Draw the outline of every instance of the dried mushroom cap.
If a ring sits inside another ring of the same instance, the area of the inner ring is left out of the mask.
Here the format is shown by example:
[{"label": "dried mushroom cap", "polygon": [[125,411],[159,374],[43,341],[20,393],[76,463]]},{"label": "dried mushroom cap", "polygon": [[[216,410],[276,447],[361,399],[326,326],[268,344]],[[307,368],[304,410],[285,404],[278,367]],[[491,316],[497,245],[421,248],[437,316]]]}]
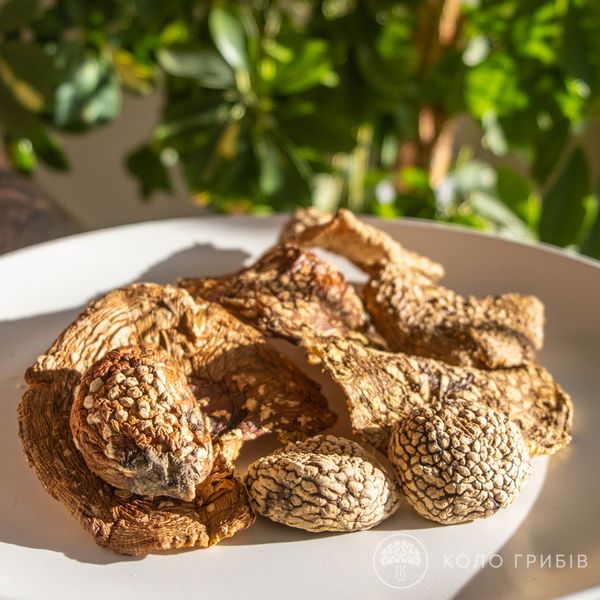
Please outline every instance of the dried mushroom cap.
[{"label": "dried mushroom cap", "polygon": [[[151,284],[135,284],[112,292],[90,305],[57,339],[26,373],[27,389],[19,407],[20,436],[29,461],[48,492],[66,505],[100,544],[122,553],[142,554],[168,548],[207,547],[251,524],[253,517],[244,489],[223,457],[234,455],[243,441],[274,431],[284,440],[314,433],[331,425],[335,419],[317,385],[272,347],[260,333],[239,321],[218,305],[204,301],[195,302],[185,290],[176,287]],[[198,403],[208,420],[209,431],[220,454],[210,475],[197,488],[194,502],[136,497],[117,490],[90,471],[71,439],[69,417],[76,388],[86,370],[111,349],[129,345],[161,347],[185,374]]]},{"label": "dried mushroom cap", "polygon": [[306,335],[338,335],[385,348],[385,343],[375,331],[358,295],[340,272],[311,252],[292,245],[282,245],[271,249],[253,265],[234,274],[213,279],[187,279],[179,283],[194,296],[218,303],[241,320],[257,328],[267,335],[284,338],[296,343]]},{"label": "dried mushroom cap", "polygon": [[332,337],[313,340],[305,345],[310,361],[320,364],[346,394],[353,430],[382,451],[388,446],[391,425],[407,415],[412,408],[428,405],[443,398],[451,399],[459,396],[465,400],[478,401],[506,415],[520,427],[531,455],[551,454],[570,443],[572,423],[572,401],[544,368],[532,363],[527,363],[517,368],[488,371],[467,367],[457,367],[432,359],[387,352],[365,347],[354,342]]},{"label": "dried mushroom cap", "polygon": [[251,465],[246,476],[246,483],[253,507],[260,514],[279,523],[313,532],[332,531],[354,531],[368,529],[376,525],[394,513],[399,506],[400,496],[395,480],[376,459],[355,442],[344,438],[320,435],[301,442],[291,443],[268,456],[261,458]]},{"label": "dried mushroom cap", "polygon": [[71,435],[69,420],[74,393],[81,376],[75,370],[63,369],[57,371],[30,372],[28,376],[28,388],[19,407],[19,431],[29,463],[35,470],[43,486],[53,497],[62,502],[99,545],[121,554],[139,555],[179,548],[204,548],[215,544],[252,524],[254,517],[244,486],[222,455],[215,458],[211,474],[197,487],[194,501],[188,502],[173,498],[139,496],[115,488],[88,468]]},{"label": "dried mushroom cap", "polygon": [[340,209],[326,221],[323,215],[316,216],[305,209],[298,209],[285,225],[280,236],[280,242],[290,242],[302,246],[315,246],[344,256],[365,272],[373,275],[380,269],[382,264],[391,263],[421,273],[434,281],[440,278],[445,274],[442,265],[406,249],[385,232],[360,220],[351,212],[345,209]]},{"label": "dried mushroom cap", "polygon": [[152,497],[164,495],[189,501],[194,500],[196,487],[210,474],[213,462],[212,444],[204,418],[188,386],[185,376],[163,350],[130,346],[111,351],[85,371],[75,396],[71,411],[71,429],[75,443],[89,468],[113,486],[138,494]]},{"label": "dried mushroom cap", "polygon": [[417,273],[388,264],[370,280],[362,292],[364,302],[378,330],[383,334],[391,350],[435,358],[454,365],[494,369],[494,368],[518,366],[534,357],[535,351],[541,349],[543,341],[544,306],[536,297],[511,294],[481,298],[471,296],[463,297]]},{"label": "dried mushroom cap", "polygon": [[531,460],[519,428],[504,415],[480,403],[457,399],[451,402],[438,402],[429,406],[412,409],[407,416],[394,425],[388,451],[389,460],[395,467],[402,483],[402,489],[410,505],[423,517],[445,524],[461,523],[490,516],[512,503],[522,488],[531,471]]},{"label": "dried mushroom cap", "polygon": [[279,241],[282,244],[289,242],[294,243],[298,238],[307,228],[328,223],[333,218],[333,213],[319,209],[315,207],[308,207],[306,208],[300,208],[295,211],[286,222],[283,229],[280,234]]}]

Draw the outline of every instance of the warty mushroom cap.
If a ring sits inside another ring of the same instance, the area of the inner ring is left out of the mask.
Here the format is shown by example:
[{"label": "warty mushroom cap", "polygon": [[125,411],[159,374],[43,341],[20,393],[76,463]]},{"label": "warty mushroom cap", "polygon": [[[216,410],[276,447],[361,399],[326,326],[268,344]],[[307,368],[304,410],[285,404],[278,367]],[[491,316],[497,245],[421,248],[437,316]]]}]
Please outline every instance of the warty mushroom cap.
[{"label": "warty mushroom cap", "polygon": [[490,516],[512,503],[521,490],[531,471],[531,460],[519,428],[504,415],[480,403],[456,398],[450,401],[444,401],[413,409],[393,426],[387,457],[395,467],[402,484],[402,489],[409,504],[421,515],[431,520],[446,524],[460,523]]},{"label": "warty mushroom cap", "polygon": [[252,505],[258,513],[272,520],[289,526],[314,532],[329,531],[357,531],[371,528],[390,516],[399,508],[400,496],[396,480],[377,459],[354,441],[330,435],[318,435],[304,441],[292,443],[254,462],[249,468],[245,479]]},{"label": "warty mushroom cap", "polygon": [[71,411],[70,425],[74,440],[90,470],[115,487],[146,496],[168,496],[188,501],[194,500],[196,488],[210,473],[213,463],[213,448],[206,421],[189,388],[184,374],[161,349],[135,346],[127,346],[110,351],[86,370],[76,391]]}]

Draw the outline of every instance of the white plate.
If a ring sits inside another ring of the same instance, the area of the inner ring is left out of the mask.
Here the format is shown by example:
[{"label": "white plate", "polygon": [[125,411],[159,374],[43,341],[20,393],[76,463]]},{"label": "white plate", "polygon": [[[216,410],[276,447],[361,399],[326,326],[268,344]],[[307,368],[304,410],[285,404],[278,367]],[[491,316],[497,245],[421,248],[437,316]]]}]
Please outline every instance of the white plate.
[{"label": "white plate", "polygon": [[[537,294],[547,308],[547,342],[540,358],[575,401],[575,431],[573,444],[551,459],[536,459],[534,474],[516,503],[492,518],[465,525],[443,527],[415,516],[407,507],[372,531],[342,535],[311,535],[259,519],[253,527],[211,549],[135,559],[116,555],[98,547],[61,505],[46,494],[26,463],[17,435],[16,409],[22,390],[22,373],[92,298],[112,288],[137,280],[168,282],[183,276],[212,275],[234,270],[255,258],[274,241],[281,218],[216,217],[165,221],[106,230],[39,245],[0,258],[0,597],[13,599],[128,598],[229,597],[350,598],[459,598],[557,597],[600,585],[600,398],[600,269],[598,263],[577,259],[547,248],[522,245],[459,229],[409,221],[384,223],[383,227],[408,246],[444,263],[447,269],[446,284],[464,293],[491,294],[510,291]],[[395,579],[395,571],[378,568],[378,555],[391,535],[411,536],[421,555],[421,565],[408,570],[404,582]],[[260,440],[245,451],[240,465],[275,446],[274,440]],[[321,381],[334,409],[344,411],[335,387],[303,365]],[[336,258],[353,281],[360,275]],[[348,420],[342,415],[338,431],[346,431]],[[401,591],[389,585],[411,585]]]}]

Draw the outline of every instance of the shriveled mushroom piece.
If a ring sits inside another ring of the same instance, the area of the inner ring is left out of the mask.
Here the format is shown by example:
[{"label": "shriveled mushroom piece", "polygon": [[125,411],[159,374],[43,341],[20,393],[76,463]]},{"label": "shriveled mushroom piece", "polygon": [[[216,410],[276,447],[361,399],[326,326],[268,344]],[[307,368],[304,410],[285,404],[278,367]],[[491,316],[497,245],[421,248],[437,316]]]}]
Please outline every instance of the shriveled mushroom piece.
[{"label": "shriveled mushroom piece", "polygon": [[467,401],[458,398],[452,401],[443,401],[413,409],[393,426],[388,452],[389,461],[396,467],[408,503],[423,517],[445,524],[461,523],[490,516],[512,503],[522,488],[531,471],[531,460],[519,428],[503,414],[479,402]]},{"label": "shriveled mushroom piece", "polygon": [[332,531],[354,531],[368,529],[376,525],[394,513],[399,508],[400,494],[396,482],[379,461],[354,441],[339,437],[320,435],[301,442],[291,443],[269,455],[258,460],[250,466],[245,480],[253,507],[260,514],[279,523],[313,532]]},{"label": "shriveled mushroom piece", "polygon": [[28,460],[47,492],[64,504],[77,520],[94,538],[99,545],[121,554],[139,555],[179,548],[204,548],[215,544],[252,524],[254,517],[244,486],[227,461],[220,455],[215,458],[210,475],[196,487],[194,501],[188,502],[174,498],[138,496],[114,487],[90,470],[74,443],[69,426],[69,417],[74,394],[81,377],[76,370],[64,367],[54,370],[29,370],[27,377],[28,388],[19,407],[19,432]]},{"label": "shriveled mushroom piece", "polygon": [[166,353],[160,349],[129,346],[111,351],[85,371],[78,387],[72,407],[70,424],[74,441],[89,468],[113,486],[146,496],[169,496],[188,501],[194,500],[197,485],[209,475],[213,464],[213,449],[206,422],[188,386],[184,373],[171,361]]},{"label": "shriveled mushroom piece", "polygon": [[285,223],[280,235],[279,240],[281,244],[289,242],[294,243],[303,232],[308,228],[318,225],[323,225],[331,221],[333,213],[319,209],[315,207],[305,207],[296,209]]},{"label": "shriveled mushroom piece", "polygon": [[324,215],[316,216],[314,212],[307,212],[307,209],[298,209],[284,227],[280,236],[280,242],[290,242],[301,246],[322,248],[347,258],[362,270],[370,274],[376,273],[382,263],[391,263],[420,273],[434,281],[445,275],[442,265],[405,248],[385,232],[359,219],[351,212],[345,209],[340,209],[326,221]]},{"label": "shriveled mushroom piece", "polygon": [[[185,290],[176,287],[151,284],[135,284],[112,292],[90,305],[59,337],[26,373],[27,390],[19,407],[20,436],[29,461],[49,493],[64,503],[100,543],[118,552],[141,554],[166,548],[203,547],[213,544],[250,524],[253,518],[244,489],[223,456],[234,456],[243,441],[274,431],[284,440],[315,433],[331,425],[335,419],[317,385],[272,347],[259,332],[237,320],[220,306],[206,301],[195,302]],[[116,489],[90,471],[72,440],[69,419],[76,389],[84,372],[113,348],[132,346],[162,347],[177,367],[184,373],[201,410],[208,418],[209,433],[219,454],[208,477],[196,488],[194,501],[139,497]]]},{"label": "shriveled mushroom piece", "polygon": [[218,303],[244,322],[256,327],[267,335],[284,338],[296,343],[306,335],[338,335],[380,347],[385,347],[385,343],[375,331],[358,295],[340,272],[311,252],[293,245],[284,244],[271,249],[253,265],[234,274],[212,279],[207,278],[182,280],[180,284],[194,296]]},{"label": "shriveled mushroom piece", "polygon": [[391,350],[435,358],[454,365],[493,369],[517,366],[533,358],[536,350],[540,350],[543,342],[544,306],[536,297],[516,294],[507,294],[479,299],[473,296],[464,297],[433,282],[419,273],[388,264],[369,280],[362,293],[365,305],[379,331],[383,334]]},{"label": "shriveled mushroom piece", "polygon": [[531,455],[551,454],[570,443],[572,423],[572,401],[544,368],[532,363],[527,363],[517,368],[488,371],[467,367],[456,367],[436,360],[367,348],[353,342],[332,337],[325,339],[315,339],[304,345],[312,363],[321,364],[323,368],[342,389],[347,399],[353,430],[383,452],[389,441],[391,425],[407,415],[412,408],[429,405],[444,396],[451,399],[459,396],[467,401],[478,401],[506,415],[520,427]]}]

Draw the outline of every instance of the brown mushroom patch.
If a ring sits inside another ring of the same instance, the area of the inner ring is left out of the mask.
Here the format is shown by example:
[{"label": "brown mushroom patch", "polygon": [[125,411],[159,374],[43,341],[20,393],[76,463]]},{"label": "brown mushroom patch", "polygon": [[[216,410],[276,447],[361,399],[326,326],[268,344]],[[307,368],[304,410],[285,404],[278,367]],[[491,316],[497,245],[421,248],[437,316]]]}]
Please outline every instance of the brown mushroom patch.
[{"label": "brown mushroom patch", "polygon": [[409,503],[418,513],[426,518],[445,524],[461,523],[491,516],[514,501],[531,472],[531,462],[520,429],[504,415],[480,403],[457,398],[451,401],[446,400],[412,410],[393,426],[388,452],[389,460],[395,467],[402,483],[402,489]]},{"label": "brown mushroom patch", "polygon": [[384,266],[369,281],[362,291],[363,300],[376,326],[385,338],[391,350],[433,358],[455,365],[492,369],[517,366],[534,358],[536,350],[540,350],[543,342],[544,307],[536,297],[512,294],[481,298],[471,296],[463,297],[417,273],[388,264]]},{"label": "brown mushroom patch", "polygon": [[236,273],[217,278],[185,279],[179,283],[194,296],[218,303],[241,320],[259,329],[266,335],[283,338],[297,344],[306,335],[337,335],[380,347],[385,347],[385,342],[375,331],[360,299],[354,289],[334,267],[311,252],[292,245],[280,245],[270,250],[251,266]]},{"label": "brown mushroom patch", "polygon": [[76,392],[71,412],[71,431],[75,442],[89,468],[115,487],[146,496],[169,496],[189,501],[194,500],[196,488],[210,473],[213,462],[213,448],[206,422],[189,388],[184,373],[171,361],[166,353],[158,348],[142,348],[137,345],[112,350],[86,370]]}]

